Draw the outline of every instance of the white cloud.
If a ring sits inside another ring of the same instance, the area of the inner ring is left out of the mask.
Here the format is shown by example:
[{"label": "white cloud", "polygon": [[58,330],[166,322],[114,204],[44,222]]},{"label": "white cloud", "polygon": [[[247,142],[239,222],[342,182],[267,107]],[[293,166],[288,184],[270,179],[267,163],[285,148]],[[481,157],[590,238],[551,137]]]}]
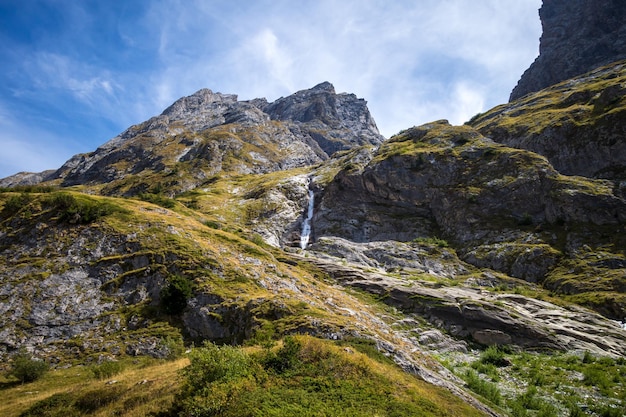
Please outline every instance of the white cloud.
[{"label": "white cloud", "polygon": [[[90,64],[87,58],[45,48],[30,56],[28,69],[32,87],[13,88],[32,99],[39,94],[52,103],[59,91],[65,91],[92,113],[115,123],[120,130],[159,113],[177,99],[203,88],[239,95],[241,99],[264,97],[273,100],[324,81],[331,81],[339,92],[351,92],[366,100],[381,132],[387,136],[414,125],[445,117],[454,123],[462,123],[475,114],[505,101],[522,73],[537,55],[540,26],[537,12],[542,0],[434,0],[385,2],[377,0],[326,0],[294,2],[289,0],[211,1],[156,0],[149,3],[143,17],[119,24],[120,45],[131,49],[119,51],[119,55],[138,53],[147,55],[151,63],[149,68],[124,67],[121,57],[111,56],[112,66]],[[93,136],[103,143],[110,138],[94,132]]]},{"label": "white cloud", "polygon": [[37,83],[38,88],[44,91],[54,89],[64,90],[70,93],[77,99],[87,104],[102,103],[103,96],[110,96],[114,94],[114,90],[120,89],[107,70],[97,69],[60,54],[48,52],[34,53],[28,69]]}]

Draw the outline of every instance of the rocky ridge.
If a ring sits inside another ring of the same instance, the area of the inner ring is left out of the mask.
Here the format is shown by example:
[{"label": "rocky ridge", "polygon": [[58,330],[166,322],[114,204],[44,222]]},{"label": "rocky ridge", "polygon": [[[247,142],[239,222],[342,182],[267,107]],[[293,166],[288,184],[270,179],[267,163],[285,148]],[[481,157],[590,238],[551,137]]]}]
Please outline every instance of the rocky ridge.
[{"label": "rocky ridge", "polygon": [[626,5],[619,0],[544,0],[539,13],[543,30],[540,41],[540,55],[524,73],[509,97],[511,102],[529,93],[535,92],[560,82],[616,61],[626,59],[626,29],[623,24],[626,14]]},{"label": "rocky ridge", "polygon": [[[333,86],[327,82],[270,103],[263,99],[238,102],[237,95],[217,93],[204,89],[176,101],[160,115],[140,124],[131,127],[93,152],[74,156],[55,172],[44,177],[42,181],[54,181],[62,186],[81,185],[99,186],[99,193],[111,195],[132,195],[153,191],[155,184],[166,187],[168,193],[179,193],[198,187],[219,172],[250,173],[255,174],[306,166],[326,160],[334,152],[366,144],[378,144],[383,140],[367,108],[365,101],[352,94],[336,94]],[[14,186],[36,181],[39,175],[23,173],[0,181],[0,186]]]},{"label": "rocky ridge", "polygon": [[623,139],[625,134],[626,100],[626,61],[620,61],[613,64],[595,69],[590,72],[495,108],[477,116],[468,123],[488,138],[511,147],[525,149],[545,156],[554,168],[562,174],[614,180],[617,191],[623,193],[626,186],[626,143]]}]

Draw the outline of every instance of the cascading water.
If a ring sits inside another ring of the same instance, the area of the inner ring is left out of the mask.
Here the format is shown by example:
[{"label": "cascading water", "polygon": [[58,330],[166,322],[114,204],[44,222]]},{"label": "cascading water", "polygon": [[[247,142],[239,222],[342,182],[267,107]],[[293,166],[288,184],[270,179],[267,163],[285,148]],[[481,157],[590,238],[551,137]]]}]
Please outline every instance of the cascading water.
[{"label": "cascading water", "polygon": [[300,238],[300,245],[301,249],[305,250],[310,240],[311,226],[311,222],[313,214],[314,206],[314,194],[313,190],[309,189],[308,196],[309,196],[308,200],[308,204],[306,217],[303,223]]}]

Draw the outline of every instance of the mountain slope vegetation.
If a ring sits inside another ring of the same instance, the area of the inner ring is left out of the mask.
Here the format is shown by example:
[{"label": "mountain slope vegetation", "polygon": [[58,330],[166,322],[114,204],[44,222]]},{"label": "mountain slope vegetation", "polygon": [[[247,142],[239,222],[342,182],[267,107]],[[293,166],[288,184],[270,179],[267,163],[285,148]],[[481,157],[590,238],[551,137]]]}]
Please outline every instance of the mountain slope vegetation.
[{"label": "mountain slope vegetation", "polygon": [[[626,205],[620,171],[625,165],[619,119],[605,120],[621,108],[621,100],[608,99],[621,84],[622,62],[481,114],[462,127],[439,121],[410,128],[383,142],[363,101],[350,94],[337,94],[328,82],[270,103],[262,99],[241,102],[234,96],[204,90],[178,101],[160,115],[129,129],[92,153],[75,156],[56,172],[4,178],[0,192],[0,354],[6,372],[24,352],[54,368],[39,383],[44,394],[20,404],[15,415],[85,413],[85,398],[100,398],[88,413],[184,415],[294,415],[309,407],[312,415],[323,415],[331,403],[337,415],[593,415],[623,412],[626,332],[617,321],[626,317]],[[67,383],[62,391],[45,384],[46,378],[114,363],[128,364],[140,358],[152,358],[144,369],[128,365],[138,376],[164,366],[165,379],[143,391],[128,380],[121,385],[131,393],[79,379],[94,391]],[[565,129],[589,138],[592,131],[613,139],[590,141],[580,154],[572,132],[556,157],[548,145],[531,147],[525,143],[548,143],[563,136],[564,116],[575,120]],[[591,155],[595,169],[573,172],[557,161]],[[309,204],[313,205],[309,243],[303,250],[300,239]],[[536,368],[541,361],[555,373],[554,378],[540,380]],[[145,399],[167,386],[172,388],[160,402]],[[17,397],[15,381],[7,378],[2,389]],[[609,381],[598,376],[603,369],[616,375]],[[595,161],[609,150],[611,161]]]}]

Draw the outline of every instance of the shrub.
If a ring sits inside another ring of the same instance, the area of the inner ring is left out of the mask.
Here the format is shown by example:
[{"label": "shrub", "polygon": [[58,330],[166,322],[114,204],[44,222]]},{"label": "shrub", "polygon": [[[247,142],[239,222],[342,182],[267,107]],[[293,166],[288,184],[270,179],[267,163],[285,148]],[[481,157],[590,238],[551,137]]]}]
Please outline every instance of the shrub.
[{"label": "shrub", "polygon": [[91,370],[95,377],[99,379],[104,379],[112,377],[114,375],[118,374],[123,371],[124,366],[120,362],[116,361],[105,361],[97,365],[92,365]]},{"label": "shrub", "polygon": [[445,248],[449,247],[449,243],[445,240],[437,237],[420,237],[415,239],[414,238],[413,242],[418,244],[425,245],[429,245],[436,246],[441,248]]},{"label": "shrub", "polygon": [[99,409],[115,401],[123,394],[124,388],[119,386],[111,386],[89,391],[81,395],[76,401],[74,407],[83,413],[93,413]]},{"label": "shrub", "polygon": [[174,338],[169,336],[161,340],[161,345],[165,348],[166,352],[165,358],[172,360],[179,358],[183,354],[185,350],[185,346],[182,337]]},{"label": "shrub", "polygon": [[190,352],[189,357],[190,365],[183,369],[182,373],[185,378],[185,383],[183,389],[186,393],[193,393],[201,389],[214,382],[225,382],[232,381],[250,375],[252,362],[249,356],[242,350],[228,345],[222,346],[218,346],[210,342],[206,342],[203,347],[194,349]]},{"label": "shrub", "polygon": [[34,404],[28,409],[20,414],[20,417],[78,417],[83,414],[73,408],[73,398],[71,393],[59,393],[53,395]]},{"label": "shrub", "polygon": [[40,360],[33,359],[29,354],[22,352],[16,356],[9,374],[19,380],[23,383],[32,382],[40,378],[48,371],[49,367],[46,363]]},{"label": "shrub", "polygon": [[49,207],[57,211],[59,215],[59,220],[74,224],[87,224],[112,213],[118,211],[122,210],[110,203],[96,200],[89,198],[78,198],[71,194],[62,192],[54,192],[45,201]]},{"label": "shrub", "polygon": [[298,355],[302,346],[295,338],[289,336],[284,339],[284,345],[275,353],[270,351],[262,361],[265,368],[269,370],[272,370],[278,373],[282,373],[296,368],[300,362]]},{"label": "shrub", "polygon": [[178,276],[173,276],[169,278],[167,285],[162,288],[160,293],[161,301],[161,305],[166,314],[175,315],[182,313],[187,306],[187,300],[192,296],[192,285],[190,281],[184,277]]},{"label": "shrub", "polygon": [[205,220],[204,223],[207,227],[209,227],[213,229],[221,229],[222,227],[222,225],[218,222],[210,220]]},{"label": "shrub", "polygon": [[20,193],[22,194],[10,196],[7,200],[3,208],[2,212],[8,215],[12,215],[20,211],[23,207],[27,205],[32,201],[33,197],[25,193]]},{"label": "shrub", "polygon": [[495,384],[489,382],[482,379],[476,372],[472,370],[468,370],[464,376],[464,379],[469,389],[487,399],[496,405],[500,405],[502,401],[501,393]]},{"label": "shrub", "polygon": [[177,205],[174,199],[167,197],[159,193],[142,193],[137,196],[142,200],[169,209],[173,208]]},{"label": "shrub", "polygon": [[490,346],[484,351],[483,351],[480,357],[480,362],[484,364],[491,364],[497,367],[503,367],[507,366],[511,364],[509,360],[505,356],[505,352],[500,348],[496,346]]},{"label": "shrub", "polygon": [[586,385],[595,387],[599,389],[601,393],[606,394],[610,391],[612,385],[611,380],[612,376],[606,372],[606,368],[595,364],[586,367],[582,372],[584,377],[582,382]]}]

